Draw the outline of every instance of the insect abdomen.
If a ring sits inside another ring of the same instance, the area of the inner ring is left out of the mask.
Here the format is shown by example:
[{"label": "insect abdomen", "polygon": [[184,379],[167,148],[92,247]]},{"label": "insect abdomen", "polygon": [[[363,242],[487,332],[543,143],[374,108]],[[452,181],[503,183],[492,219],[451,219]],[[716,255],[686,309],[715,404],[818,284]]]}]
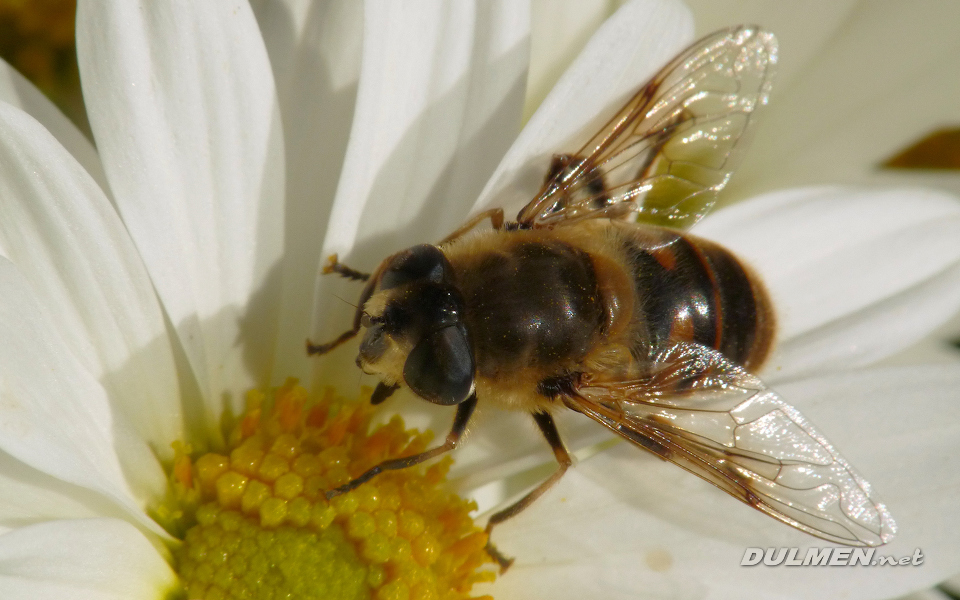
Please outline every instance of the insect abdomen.
[{"label": "insect abdomen", "polygon": [[766,292],[757,278],[749,273],[731,253],[718,245],[695,237],[662,230],[641,230],[639,234],[625,241],[625,248],[636,279],[639,317],[653,351],[668,342],[685,341],[698,343],[717,350],[735,362],[749,369],[757,369],[769,353],[774,331],[774,313]]}]

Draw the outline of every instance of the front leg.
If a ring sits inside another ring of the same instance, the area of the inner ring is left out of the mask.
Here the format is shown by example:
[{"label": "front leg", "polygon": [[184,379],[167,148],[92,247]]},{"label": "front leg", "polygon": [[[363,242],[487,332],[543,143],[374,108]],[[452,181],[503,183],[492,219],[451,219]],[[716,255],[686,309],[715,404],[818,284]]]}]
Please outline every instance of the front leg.
[{"label": "front leg", "polygon": [[459,405],[451,430],[448,434],[444,444],[421,453],[409,457],[386,460],[373,467],[355,479],[337,488],[327,491],[325,495],[327,500],[353,490],[372,479],[384,471],[404,469],[416,465],[452,450],[457,447],[477,404],[476,393],[472,393],[468,399]]},{"label": "front leg", "polygon": [[371,275],[354,269],[339,262],[338,254],[334,253],[328,257],[328,264],[322,270],[322,274],[329,274],[336,273],[346,278],[353,280],[366,281],[370,279]]},{"label": "front leg", "polygon": [[362,325],[363,307],[372,295],[378,278],[366,273],[361,272],[346,266],[339,262],[337,254],[329,256],[328,263],[321,273],[326,274],[336,273],[348,279],[365,281],[366,284],[360,295],[351,328],[340,335],[332,341],[321,344],[315,344],[308,339],[306,341],[306,349],[309,356],[326,354],[355,337],[359,332]]}]

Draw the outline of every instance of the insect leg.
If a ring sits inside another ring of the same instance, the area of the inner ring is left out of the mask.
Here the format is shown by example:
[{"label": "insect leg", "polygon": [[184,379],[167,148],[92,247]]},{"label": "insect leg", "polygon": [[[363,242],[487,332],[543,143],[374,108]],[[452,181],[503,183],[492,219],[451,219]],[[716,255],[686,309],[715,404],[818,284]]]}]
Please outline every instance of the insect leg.
[{"label": "insect leg", "polygon": [[503,230],[504,220],[503,208],[493,208],[478,214],[471,218],[452,233],[441,240],[438,244],[444,244],[460,237],[474,228],[485,219],[489,218],[492,226],[495,230]]},{"label": "insect leg", "polygon": [[372,405],[379,405],[390,397],[400,386],[397,384],[387,385],[381,382],[380,381],[372,394],[370,401]]},{"label": "insect leg", "polygon": [[328,264],[323,268],[322,273],[325,274],[337,273],[346,278],[354,280],[367,281],[372,275],[351,268],[339,262],[337,254],[333,254],[328,257]]},{"label": "insect leg", "polygon": [[[313,344],[310,340],[306,340],[307,355],[323,354],[327,353],[356,336],[361,328],[363,315],[363,307],[372,295],[378,279],[369,279],[359,298],[351,329],[346,331],[332,341],[322,344]],[[369,278],[369,276],[350,269],[339,264],[336,259],[336,255],[331,255],[331,264],[324,268],[324,273],[337,272],[341,272],[334,269],[336,265]]]},{"label": "insect leg", "polygon": [[491,516],[486,527],[488,538],[486,550],[490,556],[499,563],[502,575],[515,560],[505,556],[488,540],[494,526],[517,515],[529,506],[560,480],[566,471],[572,464],[572,460],[561,438],[551,415],[544,412],[537,412],[532,415],[544,437],[550,445],[559,464],[557,471],[518,501]]},{"label": "insect leg", "polygon": [[419,464],[456,448],[476,407],[477,401],[476,393],[472,393],[468,399],[458,406],[453,425],[445,440],[444,444],[412,456],[384,461],[370,469],[352,481],[332,490],[327,491],[325,495],[328,500],[354,489],[370,480],[384,471],[404,469]]},{"label": "insect leg", "polygon": [[356,336],[359,330],[359,328],[346,331],[332,341],[322,344],[314,344],[308,339],[306,342],[307,355],[322,355],[327,353]]}]

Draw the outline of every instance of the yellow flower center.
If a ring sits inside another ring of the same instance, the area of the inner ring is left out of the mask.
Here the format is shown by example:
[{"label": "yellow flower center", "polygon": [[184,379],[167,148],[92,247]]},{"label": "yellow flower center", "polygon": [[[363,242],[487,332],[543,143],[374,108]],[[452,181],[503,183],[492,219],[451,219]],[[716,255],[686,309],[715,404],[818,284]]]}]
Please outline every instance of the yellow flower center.
[{"label": "yellow flower center", "polygon": [[475,582],[493,580],[493,571],[480,569],[491,561],[485,551],[486,537],[468,515],[476,506],[443,488],[450,458],[427,467],[385,472],[357,489],[327,501],[323,492],[343,485],[385,459],[424,451],[431,435],[406,430],[400,417],[370,431],[372,409],[368,403],[338,401],[331,392],[311,406],[306,391],[292,380],[267,394],[250,392],[247,411],[230,434],[225,452],[194,455],[186,445],[176,445],[177,454],[170,476],[168,500],[154,512],[157,519],[184,543],[175,553],[176,566],[189,599],[259,599],[263,598],[417,600],[466,598]]}]

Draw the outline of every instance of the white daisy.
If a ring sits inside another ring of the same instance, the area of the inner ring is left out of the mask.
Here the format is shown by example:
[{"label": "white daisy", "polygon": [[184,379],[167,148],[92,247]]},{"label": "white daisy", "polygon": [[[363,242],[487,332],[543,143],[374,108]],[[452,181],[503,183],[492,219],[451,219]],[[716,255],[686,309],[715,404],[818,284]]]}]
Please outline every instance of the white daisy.
[{"label": "white daisy", "polygon": [[[524,7],[506,0],[497,5],[370,6],[364,15],[354,3],[295,6],[280,4],[249,6],[81,3],[77,21],[79,56],[96,151],[29,86],[7,71],[0,110],[0,337],[0,478],[0,589],[4,598],[156,598],[176,583],[166,546],[171,537],[144,511],[164,495],[167,483],[159,461],[171,459],[170,441],[219,437],[222,412],[240,409],[245,390],[310,372],[301,344],[313,313],[314,273],[323,250],[351,251],[350,260],[363,267],[404,245],[437,238],[463,218],[506,152],[508,162],[550,148],[619,93],[635,86],[692,38],[690,16],[680,5],[633,2],[605,26],[514,144],[522,108],[528,16]],[[490,591],[497,595],[613,596],[662,595],[815,595],[847,586],[866,596],[922,587],[957,570],[947,506],[958,481],[952,466],[950,405],[959,378],[951,371],[915,369],[802,380],[779,387],[782,395],[819,423],[885,496],[902,528],[890,554],[907,554],[920,544],[930,559],[923,568],[891,574],[803,571],[792,581],[777,570],[738,571],[743,547],[798,542],[781,526],[622,445],[584,461],[538,506],[497,531],[497,542],[519,561]],[[918,192],[868,192],[836,189],[786,192],[720,213],[701,228],[754,261],[789,310],[777,365],[792,377],[863,364],[907,346],[957,309],[958,209],[941,195]],[[519,420],[478,427],[458,468],[465,491],[502,475],[550,461],[534,436],[506,450],[497,443]],[[794,294],[806,276],[823,272],[824,254],[766,254],[791,232],[814,236],[797,244],[836,253],[821,287],[837,291],[820,300]],[[324,332],[348,322],[329,282],[322,281],[317,297]],[[871,207],[860,237],[830,233],[844,217],[832,205],[858,216]],[[352,368],[329,380],[351,389],[357,382]],[[571,446],[584,447],[595,433],[571,431]],[[883,251],[887,262],[856,263],[857,256]],[[773,277],[787,258],[794,276]]]}]

